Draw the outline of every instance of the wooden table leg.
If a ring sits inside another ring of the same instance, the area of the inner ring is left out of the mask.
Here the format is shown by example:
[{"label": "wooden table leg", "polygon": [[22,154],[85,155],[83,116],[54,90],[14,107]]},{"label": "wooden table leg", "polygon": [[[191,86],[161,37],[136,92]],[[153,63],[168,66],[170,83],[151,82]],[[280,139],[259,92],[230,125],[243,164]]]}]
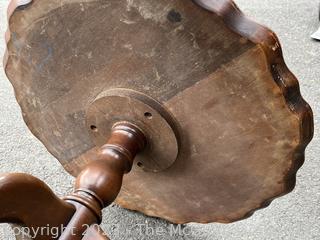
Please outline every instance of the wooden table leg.
[{"label": "wooden table leg", "polygon": [[[91,163],[81,172],[76,181],[75,193],[65,198],[67,202],[80,204],[78,210],[67,229],[60,238],[62,240],[79,240],[83,235],[84,225],[90,224],[89,225],[101,222],[101,210],[111,204],[116,198],[120,191],[122,184],[123,175],[130,172],[132,167],[134,158],[139,151],[143,150],[146,144],[146,138],[141,130],[135,125],[125,122],[120,122],[114,126],[109,141],[102,147],[98,156],[98,160]],[[77,233],[71,232],[75,229],[80,229]]]},{"label": "wooden table leg", "polygon": [[0,223],[14,223],[23,225],[29,228],[31,233],[43,230],[44,234],[40,235],[35,239],[41,240],[52,239],[56,233],[46,231],[46,229],[61,229],[61,226],[66,226],[75,212],[74,206],[56,197],[46,184],[36,178],[26,174],[5,174],[0,176],[0,204],[1,208],[0,213]]},{"label": "wooden table leg", "polygon": [[[102,239],[108,239],[98,226],[101,222],[102,218],[102,209],[110,205],[115,199],[121,190],[123,175],[130,172],[136,155],[140,151],[146,146],[146,139],[142,131],[134,125],[126,122],[120,122],[113,127],[111,136],[109,140],[101,149],[96,161],[92,162],[81,172],[76,181],[75,192],[62,200],[55,196],[48,186],[39,180],[31,176],[24,174],[8,174],[0,176],[0,222],[16,223],[25,225],[38,233],[34,238],[38,240],[57,239],[51,233],[50,229],[57,228],[63,229],[59,235],[60,240]],[[49,230],[49,234],[44,234],[38,231],[43,228]]]}]

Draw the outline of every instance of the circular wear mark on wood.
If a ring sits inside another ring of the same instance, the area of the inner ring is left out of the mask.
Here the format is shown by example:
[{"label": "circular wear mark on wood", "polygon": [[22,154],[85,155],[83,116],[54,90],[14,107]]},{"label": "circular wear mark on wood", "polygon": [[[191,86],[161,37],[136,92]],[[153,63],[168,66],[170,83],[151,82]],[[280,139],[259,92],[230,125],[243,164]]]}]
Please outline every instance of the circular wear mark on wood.
[{"label": "circular wear mark on wood", "polygon": [[[230,222],[247,217],[255,210],[265,206],[274,198],[290,191],[294,185],[296,172],[303,162],[305,145],[311,140],[313,131],[312,112],[300,95],[297,81],[283,62],[279,41],[271,31],[247,19],[231,0],[211,1],[157,0],[41,0],[18,8],[17,1],[13,1],[9,10],[10,18],[10,30],[7,35],[8,49],[5,61],[5,70],[13,86],[25,120],[30,129],[71,174],[76,175],[88,162],[93,161],[98,148],[91,137],[91,131],[86,124],[86,113],[99,94],[114,88],[130,89],[149,96],[160,104],[175,119],[180,141],[178,159],[167,170],[156,173],[144,171],[136,165],[130,174],[125,176],[122,190],[116,202],[126,208],[139,211],[151,216],[161,217],[175,223],[198,222]],[[147,118],[155,117],[152,112],[146,113]]]}]

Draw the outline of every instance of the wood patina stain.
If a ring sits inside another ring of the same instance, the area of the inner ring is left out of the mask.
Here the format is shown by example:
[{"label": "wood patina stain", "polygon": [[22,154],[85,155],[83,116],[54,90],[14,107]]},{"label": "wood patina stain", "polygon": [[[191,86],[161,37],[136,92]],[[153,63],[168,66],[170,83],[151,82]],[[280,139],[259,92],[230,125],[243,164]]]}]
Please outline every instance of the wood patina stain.
[{"label": "wood patina stain", "polygon": [[[224,64],[227,63],[253,46],[250,42],[239,44],[241,37],[224,28],[221,19],[196,6],[192,2],[170,1],[161,1],[154,6],[140,1],[110,1],[83,1],[60,5],[60,1],[52,1],[46,7],[42,2],[36,1],[24,11],[18,11],[12,18],[11,30],[17,34],[12,43],[12,64],[18,68],[6,71],[16,87],[28,85],[28,91],[23,93],[18,91],[17,97],[24,110],[24,115],[31,129],[43,142],[49,141],[48,149],[52,154],[65,163],[70,161],[94,147],[87,132],[80,130],[84,128],[84,112],[90,102],[102,91],[112,88],[128,88],[143,92],[163,103],[180,92],[204,78]],[[178,26],[167,20],[167,14],[178,15],[177,11],[183,16],[188,16]],[[45,136],[40,132],[50,125],[52,130],[50,136]],[[67,122],[59,125],[60,121],[67,118]],[[21,73],[20,77],[16,75],[17,70]],[[171,13],[174,8],[176,13]]]},{"label": "wood patina stain", "polygon": [[182,137],[180,156],[172,168],[155,176],[136,167],[124,180],[124,187],[117,201],[120,205],[152,216],[161,217],[176,223],[195,222],[230,222],[247,217],[256,209],[267,206],[270,200],[293,189],[296,172],[303,162],[305,147],[313,136],[312,110],[300,95],[298,82],[284,64],[280,46],[275,35],[269,30],[253,22],[244,16],[231,0],[216,1],[198,0],[194,1],[208,10],[202,9],[191,1],[177,0],[111,0],[107,1],[83,0],[35,0],[31,4],[13,11],[17,6],[17,1],[13,1],[10,10],[10,31],[7,35],[8,53],[5,59],[6,72],[13,85],[27,125],[69,172],[75,175],[90,161],[97,151],[85,127],[85,110],[100,92],[113,88],[130,88],[151,96],[166,106],[177,120]]},{"label": "wood patina stain", "polygon": [[182,20],[181,14],[173,9],[173,10],[170,11],[167,16],[168,20],[172,22],[181,22]]}]

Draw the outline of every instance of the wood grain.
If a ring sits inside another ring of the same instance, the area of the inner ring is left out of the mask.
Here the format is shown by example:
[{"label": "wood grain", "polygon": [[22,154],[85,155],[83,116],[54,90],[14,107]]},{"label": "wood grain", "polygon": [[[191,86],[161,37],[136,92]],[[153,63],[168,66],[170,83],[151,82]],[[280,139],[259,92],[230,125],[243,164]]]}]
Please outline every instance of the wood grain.
[{"label": "wood grain", "polygon": [[92,102],[101,92],[114,88],[126,88],[141,92],[159,101],[175,117],[181,138],[180,154],[175,164],[166,171],[155,174],[143,172],[135,166],[131,175],[125,176],[123,189],[116,201],[122,206],[177,223],[196,222],[231,222],[247,217],[257,209],[267,206],[271,200],[292,190],[295,184],[295,174],[304,161],[304,151],[313,134],[313,119],[311,109],[300,94],[298,81],[288,69],[284,62],[279,41],[272,31],[246,18],[231,0],[199,0],[195,1],[169,0],[156,1],[136,0],[77,0],[35,1],[20,8],[14,0],[9,11],[8,51],[5,60],[5,70],[13,86],[25,120],[30,129],[71,174],[76,175],[91,159],[97,150],[85,126],[86,111]]}]

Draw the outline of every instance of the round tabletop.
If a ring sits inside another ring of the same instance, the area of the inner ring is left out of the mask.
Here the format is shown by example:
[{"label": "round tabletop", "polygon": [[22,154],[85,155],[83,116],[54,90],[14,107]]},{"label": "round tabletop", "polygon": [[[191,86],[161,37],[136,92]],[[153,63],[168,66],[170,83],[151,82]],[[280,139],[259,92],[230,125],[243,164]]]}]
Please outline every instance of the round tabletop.
[{"label": "round tabletop", "polygon": [[[136,162],[131,173],[125,176],[122,190],[116,201],[121,206],[176,223],[199,222],[231,222],[247,217],[257,209],[267,206],[271,200],[292,190],[295,183],[295,176],[304,159],[304,149],[313,136],[312,111],[300,94],[297,80],[285,65],[278,40],[272,31],[246,18],[231,0],[226,0],[60,0],[26,1],[26,4],[13,0],[9,9],[9,30],[7,36],[7,54],[5,58],[5,70],[13,86],[26,123],[32,132],[60,162],[68,172],[76,176],[87,163],[94,160],[98,147],[87,127],[88,111],[98,96],[105,92],[123,89],[136,92],[157,103],[171,119],[169,125],[163,124],[163,134],[171,129],[175,134],[167,142],[161,138],[157,143],[162,152],[168,147],[176,160],[155,171],[146,171]],[[130,107],[128,101],[112,96],[129,112],[137,106]],[[147,114],[151,124],[157,119]],[[101,113],[108,114],[107,106]]]}]

